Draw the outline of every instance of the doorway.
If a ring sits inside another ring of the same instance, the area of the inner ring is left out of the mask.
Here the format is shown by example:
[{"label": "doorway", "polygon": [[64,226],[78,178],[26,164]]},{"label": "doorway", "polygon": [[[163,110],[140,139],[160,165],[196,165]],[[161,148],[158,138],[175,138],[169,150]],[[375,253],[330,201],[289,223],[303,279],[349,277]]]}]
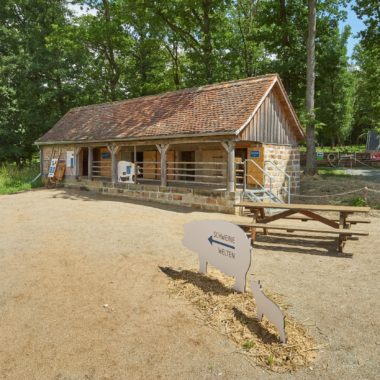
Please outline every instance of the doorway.
[{"label": "doorway", "polygon": [[88,176],[88,148],[82,148],[81,152],[82,156],[82,176]]}]

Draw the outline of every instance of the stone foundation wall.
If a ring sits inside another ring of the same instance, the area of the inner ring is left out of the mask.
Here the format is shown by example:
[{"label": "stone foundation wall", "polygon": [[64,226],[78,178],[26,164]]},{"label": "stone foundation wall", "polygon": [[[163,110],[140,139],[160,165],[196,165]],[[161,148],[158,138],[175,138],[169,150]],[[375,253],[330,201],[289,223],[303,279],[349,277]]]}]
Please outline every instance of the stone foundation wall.
[{"label": "stone foundation wall", "polygon": [[233,214],[239,211],[232,206],[240,201],[240,193],[229,193],[226,191],[222,191],[203,189],[196,189],[176,187],[164,187],[156,185],[131,184],[121,183],[113,184],[109,182],[93,181],[85,180],[65,179],[62,183],[64,187],[73,189],[95,191],[102,194],[108,195],[125,197],[131,199],[156,202],[166,204],[188,207],[195,210],[217,212]]},{"label": "stone foundation wall", "polygon": [[[291,194],[299,194],[300,186],[300,152],[298,146],[289,146],[269,144],[264,144],[264,152],[265,160],[269,160],[273,162],[287,173],[290,175],[291,187]],[[272,185],[273,190],[280,192],[280,188],[286,184],[286,178],[284,174],[274,168],[272,164],[266,163],[265,168],[274,178]],[[267,178],[266,183],[266,187],[269,188],[269,182]]]}]

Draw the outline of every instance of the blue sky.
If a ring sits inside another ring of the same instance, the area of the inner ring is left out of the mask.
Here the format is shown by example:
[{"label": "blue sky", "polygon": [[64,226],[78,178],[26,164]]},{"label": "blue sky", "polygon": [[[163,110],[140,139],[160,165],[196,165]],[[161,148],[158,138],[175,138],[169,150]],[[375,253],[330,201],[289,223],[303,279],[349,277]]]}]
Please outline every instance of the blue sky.
[{"label": "blue sky", "polygon": [[358,32],[364,29],[365,27],[362,21],[358,19],[355,13],[351,8],[351,4],[355,4],[355,1],[351,1],[346,10],[347,12],[347,19],[343,22],[341,22],[341,29],[342,31],[345,25],[350,25],[351,29],[351,33],[352,33],[348,41],[348,56],[351,57],[355,45],[358,41],[358,38],[354,37],[358,34]]}]

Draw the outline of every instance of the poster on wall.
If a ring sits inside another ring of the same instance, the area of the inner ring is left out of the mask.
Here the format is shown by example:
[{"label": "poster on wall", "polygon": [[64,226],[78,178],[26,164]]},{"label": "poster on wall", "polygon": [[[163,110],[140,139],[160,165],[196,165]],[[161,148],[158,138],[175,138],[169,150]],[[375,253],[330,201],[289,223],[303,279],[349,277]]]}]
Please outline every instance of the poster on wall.
[{"label": "poster on wall", "polygon": [[53,158],[51,161],[49,168],[48,177],[49,178],[54,178],[55,173],[57,166],[58,160],[57,158]]},{"label": "poster on wall", "polygon": [[66,154],[66,166],[69,168],[74,168],[74,151],[67,151]]}]

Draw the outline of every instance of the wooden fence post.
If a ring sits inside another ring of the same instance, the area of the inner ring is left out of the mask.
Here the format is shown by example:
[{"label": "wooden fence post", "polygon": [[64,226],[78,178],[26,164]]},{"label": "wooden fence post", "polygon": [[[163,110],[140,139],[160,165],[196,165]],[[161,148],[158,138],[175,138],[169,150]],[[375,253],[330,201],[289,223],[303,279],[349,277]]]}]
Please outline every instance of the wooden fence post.
[{"label": "wooden fence post", "polygon": [[92,176],[93,162],[93,149],[92,147],[88,147],[88,180],[92,180]]},{"label": "wooden fence post", "polygon": [[118,165],[117,158],[116,156],[120,149],[120,146],[114,145],[108,145],[107,148],[111,154],[112,162],[112,166],[111,170],[112,176],[112,183],[115,184],[116,184],[118,180],[117,165]]},{"label": "wooden fence post", "polygon": [[222,145],[225,149],[226,150],[228,155],[227,162],[227,191],[230,192],[234,192],[235,190],[235,142],[233,141],[228,141],[227,143],[223,141]]},{"label": "wooden fence post", "polygon": [[169,147],[169,144],[162,144],[158,145],[158,143],[156,146],[161,156],[161,186],[165,187],[166,185],[167,187],[167,156],[166,154]]}]

